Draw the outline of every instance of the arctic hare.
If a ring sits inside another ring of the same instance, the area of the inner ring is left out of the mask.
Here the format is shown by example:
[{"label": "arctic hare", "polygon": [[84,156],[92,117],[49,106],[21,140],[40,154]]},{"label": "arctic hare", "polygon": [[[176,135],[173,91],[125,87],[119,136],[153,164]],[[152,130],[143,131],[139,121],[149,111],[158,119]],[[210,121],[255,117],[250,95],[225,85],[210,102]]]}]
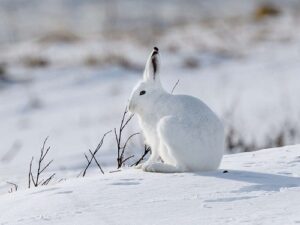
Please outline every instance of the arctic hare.
[{"label": "arctic hare", "polygon": [[159,50],[155,46],[147,61],[143,76],[143,80],[139,82],[132,92],[129,102],[129,111],[137,114],[146,142],[151,148],[151,155],[145,163],[139,166],[143,171],[169,173],[177,172],[204,171],[216,170],[219,166],[223,155],[224,145],[224,136],[223,125],[211,109],[204,103],[200,100],[194,97],[186,95],[174,95],[164,90],[161,84],[159,74]]}]

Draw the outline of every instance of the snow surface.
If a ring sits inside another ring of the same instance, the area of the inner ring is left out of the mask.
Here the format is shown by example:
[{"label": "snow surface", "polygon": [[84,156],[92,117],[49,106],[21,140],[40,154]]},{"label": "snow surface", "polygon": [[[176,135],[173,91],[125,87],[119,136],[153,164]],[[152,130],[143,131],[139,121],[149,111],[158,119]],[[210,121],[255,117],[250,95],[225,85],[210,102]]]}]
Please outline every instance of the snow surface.
[{"label": "snow surface", "polygon": [[[23,224],[21,225],[48,224],[65,225],[69,224],[106,225],[122,224],[126,225],[139,224],[249,224],[278,225],[300,223],[300,177],[300,145],[247,153],[242,153],[225,156],[220,170],[215,172],[171,174],[148,173],[134,169],[125,169],[120,172],[108,173],[101,175],[93,175],[89,177],[69,179],[56,184],[52,184],[48,186],[23,190],[0,196],[0,225],[6,225]],[[228,169],[228,173],[222,172]]]}]

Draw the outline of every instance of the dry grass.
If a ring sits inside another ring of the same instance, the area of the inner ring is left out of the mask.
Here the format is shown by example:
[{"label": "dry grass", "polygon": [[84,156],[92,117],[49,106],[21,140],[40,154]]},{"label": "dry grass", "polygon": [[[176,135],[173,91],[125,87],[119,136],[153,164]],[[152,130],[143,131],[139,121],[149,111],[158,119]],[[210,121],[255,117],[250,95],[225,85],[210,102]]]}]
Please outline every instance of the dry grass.
[{"label": "dry grass", "polygon": [[281,14],[281,10],[277,7],[276,6],[271,4],[266,3],[262,5],[261,5],[255,9],[254,16],[255,20],[259,21],[264,19],[267,18],[271,17],[275,17]]},{"label": "dry grass", "polygon": [[112,65],[119,66],[125,69],[130,70],[138,71],[142,71],[143,67],[132,62],[126,57],[122,55],[116,54],[111,53],[103,56],[101,55],[88,55],[84,61],[84,65],[89,66],[101,66]]},{"label": "dry grass", "polygon": [[50,63],[49,60],[41,56],[26,56],[22,58],[21,62],[22,62],[24,66],[31,68],[37,68],[49,66]]},{"label": "dry grass", "polygon": [[82,39],[79,36],[73,32],[66,30],[61,30],[53,32],[44,35],[44,36],[39,39],[39,42],[44,43],[73,43],[78,41]]},{"label": "dry grass", "polygon": [[197,57],[190,57],[192,56],[188,57],[184,59],[182,64],[183,66],[183,68],[191,69],[195,69],[199,67],[200,66],[200,62],[199,59],[195,58]]},{"label": "dry grass", "polygon": [[300,130],[295,123],[287,122],[283,122],[280,127],[281,127],[281,131],[270,131],[270,135],[265,137],[263,142],[257,143],[254,141],[248,142],[245,138],[238,130],[234,125],[233,120],[231,123],[227,121],[226,126],[226,137],[225,141],[226,145],[226,150],[231,153],[242,152],[248,152],[263,149],[276,147],[280,147],[293,144],[293,143],[297,143],[297,139],[299,141],[300,134]]}]

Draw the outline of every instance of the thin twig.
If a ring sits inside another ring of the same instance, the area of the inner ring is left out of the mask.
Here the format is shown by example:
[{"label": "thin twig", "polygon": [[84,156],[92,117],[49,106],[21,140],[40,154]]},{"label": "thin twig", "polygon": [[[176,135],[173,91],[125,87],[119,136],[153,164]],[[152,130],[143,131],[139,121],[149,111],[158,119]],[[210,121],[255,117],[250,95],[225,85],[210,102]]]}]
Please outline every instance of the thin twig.
[{"label": "thin twig", "polygon": [[42,185],[48,185],[48,184],[52,179],[55,175],[55,173],[53,173],[50,177],[43,182]]},{"label": "thin twig", "polygon": [[50,146],[49,146],[46,151],[42,158],[40,159],[43,161],[45,157],[48,153],[50,149]]},{"label": "thin twig", "polygon": [[10,188],[9,193],[11,193],[18,190],[18,185],[12,182],[7,182],[7,184],[11,185],[15,188],[13,189],[14,188]]},{"label": "thin twig", "polygon": [[120,135],[118,136],[116,129],[117,128],[114,128],[114,132],[117,146],[117,160],[118,166],[119,168],[119,164],[120,152],[121,149],[119,139]]},{"label": "thin twig", "polygon": [[62,178],[56,182],[59,183],[63,181],[66,181],[66,178]]},{"label": "thin twig", "polygon": [[124,164],[128,159],[129,161],[129,159],[134,157],[134,155],[132,155],[126,158],[122,161],[123,163]]},{"label": "thin twig", "polygon": [[[126,141],[122,148],[122,152],[121,157],[123,159],[126,147],[131,138],[135,136],[136,135],[141,134],[138,132],[136,133],[135,133],[129,136]],[[123,160],[123,164],[125,161],[126,160]]]},{"label": "thin twig", "polygon": [[118,169],[117,170],[109,171],[109,173],[113,173],[120,172],[122,170]]},{"label": "thin twig", "polygon": [[44,168],[40,170],[40,174],[41,173],[54,161],[52,159],[50,162],[49,161],[45,167],[44,165]]},{"label": "thin twig", "polygon": [[103,175],[104,173],[104,172],[101,166],[95,157],[94,153],[90,150],[89,151],[92,157],[91,159],[95,159],[94,160],[100,170]]},{"label": "thin twig", "polygon": [[36,181],[35,183],[34,177],[32,172],[30,172],[31,178],[32,181],[34,186],[37,186]]},{"label": "thin twig", "polygon": [[172,89],[171,93],[172,95],[174,91],[178,84],[180,80],[178,79],[176,83],[175,84]]},{"label": "thin twig", "polygon": [[31,182],[32,170],[32,164],[34,157],[32,157],[30,163],[28,177],[28,188],[32,187],[31,186]]},{"label": "thin twig", "polygon": [[129,158],[124,159],[124,157],[126,150],[127,145],[131,138],[140,133],[135,133],[129,136],[126,140],[124,145],[122,145],[122,138],[123,132],[126,127],[131,120],[134,116],[134,114],[132,114],[127,118],[126,119],[128,111],[127,107],[126,107],[123,113],[123,114],[119,128],[114,128],[114,131],[117,148],[117,169],[121,168],[127,160],[133,157],[134,156],[127,157]]},{"label": "thin twig", "polygon": [[[133,113],[131,116],[130,114],[130,116],[126,121],[124,125],[122,127],[122,131],[126,126],[129,122],[130,122],[134,115]],[[126,111],[126,113],[127,113],[127,112]]]},{"label": "thin twig", "polygon": [[151,150],[150,146],[144,145],[144,152],[142,156],[137,161],[131,165],[131,167],[134,166],[138,166],[136,165],[140,164],[140,162],[144,160],[145,157]]},{"label": "thin twig", "polygon": [[42,147],[40,151],[40,156],[38,162],[38,166],[35,178],[33,175],[32,168],[34,157],[32,157],[30,163],[29,167],[28,180],[28,188],[31,188],[31,181],[35,187],[42,185],[47,185],[51,180],[54,177],[55,173],[46,179],[41,179],[41,176],[45,171],[51,164],[53,161],[54,160],[50,160],[45,166],[42,166],[45,158],[49,152],[50,148],[49,146],[46,150],[45,152],[45,149],[46,143],[48,139],[48,137],[46,137],[43,143]]},{"label": "thin twig", "polygon": [[[103,175],[104,173],[104,172],[100,164],[97,160],[95,156],[97,153],[101,148],[103,144],[105,138],[107,134],[111,133],[113,131],[111,130],[107,132],[102,136],[102,138],[97,146],[94,151],[91,151],[89,148],[89,153],[91,154],[91,158],[89,160],[89,158],[85,153],[84,155],[87,161],[87,164],[84,170],[83,171],[82,176],[83,178],[86,174],[86,173],[92,162],[94,160],[100,170]],[[80,172],[79,177],[81,174]]]},{"label": "thin twig", "polygon": [[92,161],[93,160],[89,160],[89,159],[85,153],[84,154],[84,155],[88,163],[85,168],[82,175],[83,178],[86,174],[87,170],[89,167]]}]

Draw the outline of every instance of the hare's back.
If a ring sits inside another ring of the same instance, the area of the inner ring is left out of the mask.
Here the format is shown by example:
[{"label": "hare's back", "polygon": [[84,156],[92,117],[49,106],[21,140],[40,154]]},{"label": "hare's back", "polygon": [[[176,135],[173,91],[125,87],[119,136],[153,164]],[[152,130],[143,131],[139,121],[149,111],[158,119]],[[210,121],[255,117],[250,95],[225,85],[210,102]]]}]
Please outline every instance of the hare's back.
[{"label": "hare's back", "polygon": [[204,102],[197,98],[192,96],[186,95],[174,95],[174,97],[171,104],[173,105],[173,112],[177,112],[175,113],[179,118],[183,118],[191,120],[194,124],[198,122],[203,123],[207,122],[212,123],[212,122],[221,123],[216,115]]}]

